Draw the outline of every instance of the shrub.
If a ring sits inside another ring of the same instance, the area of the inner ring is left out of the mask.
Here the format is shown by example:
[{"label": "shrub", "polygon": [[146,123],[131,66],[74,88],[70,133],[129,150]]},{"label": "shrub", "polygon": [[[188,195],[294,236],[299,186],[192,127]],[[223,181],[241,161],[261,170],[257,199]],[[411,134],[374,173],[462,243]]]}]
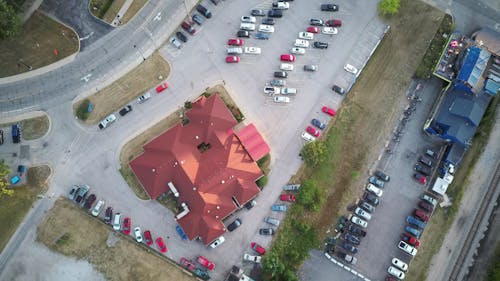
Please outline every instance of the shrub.
[{"label": "shrub", "polygon": [[400,4],[400,0],[381,0],[378,5],[378,9],[385,15],[393,15],[399,12]]},{"label": "shrub", "polygon": [[258,180],[257,180],[256,184],[262,189],[266,184],[267,186],[268,181],[268,177],[265,175],[263,176]]},{"label": "shrub", "polygon": [[82,120],[85,121],[89,116],[88,108],[90,103],[90,101],[89,99],[85,99],[78,105],[76,113],[77,118]]},{"label": "shrub", "polygon": [[302,157],[308,166],[312,166],[313,167],[318,165],[325,161],[326,157],[327,148],[324,142],[320,141],[315,141],[307,144],[303,146],[301,153]]},{"label": "shrub", "polygon": [[186,101],[184,104],[185,109],[191,109],[192,107],[192,103],[190,101]]},{"label": "shrub", "polygon": [[302,182],[301,187],[297,195],[297,204],[302,205],[306,210],[318,211],[320,208],[324,200],[323,192],[322,191],[313,180],[306,179]]}]

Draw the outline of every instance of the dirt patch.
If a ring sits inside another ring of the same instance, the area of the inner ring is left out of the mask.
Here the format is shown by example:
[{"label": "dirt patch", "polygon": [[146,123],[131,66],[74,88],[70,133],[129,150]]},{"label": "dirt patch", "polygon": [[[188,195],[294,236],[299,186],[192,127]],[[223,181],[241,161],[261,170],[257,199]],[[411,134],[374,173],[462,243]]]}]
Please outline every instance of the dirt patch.
[{"label": "dirt patch", "polygon": [[[5,39],[0,41],[0,77],[6,77],[22,73],[45,66],[60,60],[78,51],[79,45],[77,35],[70,29],[62,25],[39,12],[35,12],[23,26],[21,33],[18,37],[10,39]],[[57,49],[57,55],[53,52]]]},{"label": "dirt patch", "polygon": [[0,127],[8,127],[14,124],[20,123],[22,130],[22,138],[25,140],[32,140],[37,139],[45,135],[49,128],[49,118],[45,115],[36,117],[22,120],[19,122],[13,122],[0,124]]},{"label": "dirt patch", "polygon": [[[84,123],[89,124],[97,124],[101,120],[110,114],[117,111],[124,106],[134,101],[134,99],[150,89],[168,77],[170,70],[168,62],[164,60],[157,51],[153,55],[124,76],[107,87],[88,98],[93,105],[93,110],[88,116]],[[73,110],[75,114],[80,104],[83,100],[73,103]]]},{"label": "dirt patch", "polygon": [[122,23],[126,23],[134,17],[142,8],[147,2],[147,0],[134,0],[133,2],[123,17],[122,22]]},{"label": "dirt patch", "polygon": [[49,166],[44,165],[42,166],[32,167],[27,170],[27,184],[15,187],[15,193],[11,196],[4,196],[0,197],[0,226],[0,250],[1,252],[24,218],[25,216],[32,206],[39,194],[43,194],[47,189],[47,182],[50,175],[51,171]]},{"label": "dirt patch", "polygon": [[[59,198],[37,229],[37,239],[49,248],[62,254],[87,260],[99,271],[103,273],[107,280],[175,280],[179,281],[196,280],[184,273],[175,264],[166,258],[148,250],[146,246],[135,243],[130,236],[126,237],[112,231],[108,226],[91,216],[73,203],[63,198]],[[118,240],[108,246],[107,242],[110,235],[121,236]]]}]

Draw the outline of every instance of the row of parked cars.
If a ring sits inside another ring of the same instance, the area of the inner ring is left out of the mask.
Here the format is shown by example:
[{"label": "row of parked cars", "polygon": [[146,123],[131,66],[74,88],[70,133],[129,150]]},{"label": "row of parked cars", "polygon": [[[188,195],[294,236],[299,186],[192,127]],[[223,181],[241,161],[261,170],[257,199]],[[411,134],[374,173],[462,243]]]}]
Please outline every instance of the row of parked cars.
[{"label": "row of parked cars", "polygon": [[434,161],[437,154],[431,149],[426,149],[424,155],[419,156],[418,161],[415,165],[414,168],[415,172],[413,175],[414,180],[423,185],[427,184],[428,180],[428,177],[431,176],[432,172],[432,168],[434,167]]},{"label": "row of parked cars", "polygon": [[[11,134],[13,143],[20,143],[21,141],[21,125],[19,124],[15,124],[11,125]],[[0,144],[1,146],[4,142],[4,131],[0,129]]]},{"label": "row of parked cars", "polygon": [[[192,36],[196,34],[197,30],[196,31],[195,24],[200,26],[204,23],[205,19],[211,19],[212,15],[211,11],[204,6],[199,3],[196,7],[196,11],[199,13],[194,13],[191,17],[191,19],[188,18],[181,23],[181,27],[184,31]],[[172,37],[168,40],[173,46],[177,48],[181,48],[182,44],[181,42],[185,43],[188,41],[188,37],[180,30],[175,33],[176,37]]]}]

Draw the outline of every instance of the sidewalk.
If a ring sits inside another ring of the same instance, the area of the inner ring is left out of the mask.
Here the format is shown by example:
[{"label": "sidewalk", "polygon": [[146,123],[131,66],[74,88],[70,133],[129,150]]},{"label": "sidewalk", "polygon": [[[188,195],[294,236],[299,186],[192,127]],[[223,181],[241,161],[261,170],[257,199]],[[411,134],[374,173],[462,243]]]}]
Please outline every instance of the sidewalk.
[{"label": "sidewalk", "polygon": [[111,24],[112,26],[116,27],[120,25],[121,25],[121,20],[120,20],[125,14],[126,13],[133,2],[135,0],[126,0],[126,1],[123,5],[118,12],[116,16]]}]

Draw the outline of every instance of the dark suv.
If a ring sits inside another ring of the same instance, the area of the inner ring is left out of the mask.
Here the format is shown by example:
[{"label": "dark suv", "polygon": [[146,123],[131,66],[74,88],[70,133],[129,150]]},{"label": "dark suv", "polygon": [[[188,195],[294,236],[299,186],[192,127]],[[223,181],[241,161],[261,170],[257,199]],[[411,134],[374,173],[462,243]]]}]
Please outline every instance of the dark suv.
[{"label": "dark suv", "polygon": [[176,32],[176,37],[180,40],[185,43],[189,40],[188,39],[181,31],[177,31],[179,32]]},{"label": "dark suv", "polygon": [[337,94],[344,95],[345,93],[345,89],[337,85],[333,85],[332,88],[333,91],[339,93]]},{"label": "dark suv", "polygon": [[212,17],[212,15],[210,11],[205,7],[200,4],[198,6],[197,4],[196,10],[200,13],[205,17],[208,19]]},{"label": "dark suv", "polygon": [[18,124],[14,124],[13,126],[12,124],[12,129],[11,131],[12,135],[13,143],[20,143],[21,141],[21,133],[20,126]]},{"label": "dark suv", "polygon": [[334,4],[322,4],[321,7],[321,11],[330,11],[334,12],[339,10],[339,9],[338,5]]},{"label": "dark suv", "polygon": [[244,38],[248,38],[250,37],[250,33],[247,31],[243,30],[239,30],[237,33],[237,37],[242,38],[242,37]]},{"label": "dark suv", "polygon": [[113,215],[113,211],[112,207],[108,207],[105,212],[105,218],[104,216],[105,223],[109,224],[111,223],[111,219]]},{"label": "dark suv", "polygon": [[418,172],[427,176],[429,176],[431,173],[431,169],[428,167],[422,165],[418,163],[416,164],[415,165],[414,170]]},{"label": "dark suv", "polygon": [[358,235],[362,237],[365,237],[366,235],[366,231],[363,230],[359,227],[353,224],[349,224],[348,229],[348,231],[356,235]]},{"label": "dark suv", "polygon": [[313,45],[315,48],[324,49],[328,48],[328,43],[317,41],[316,40],[313,44]]},{"label": "dark suv", "polygon": [[287,72],[281,71],[277,71],[279,72],[274,72],[274,77],[279,78],[287,78]]},{"label": "dark suv", "polygon": [[126,106],[119,111],[119,113],[122,117],[123,116],[130,112],[131,110],[132,112],[132,106],[130,105],[128,105]]},{"label": "dark suv", "polygon": [[237,219],[230,224],[228,225],[227,230],[231,232],[233,231],[240,226],[241,226],[242,222],[238,217]]},{"label": "dark suv", "polygon": [[364,195],[364,200],[371,204],[375,206],[377,206],[381,203],[380,202],[377,196],[368,192],[365,192]]},{"label": "dark suv", "polygon": [[275,9],[268,11],[268,17],[273,18],[280,18],[284,15],[283,14],[281,10],[273,10]]}]

